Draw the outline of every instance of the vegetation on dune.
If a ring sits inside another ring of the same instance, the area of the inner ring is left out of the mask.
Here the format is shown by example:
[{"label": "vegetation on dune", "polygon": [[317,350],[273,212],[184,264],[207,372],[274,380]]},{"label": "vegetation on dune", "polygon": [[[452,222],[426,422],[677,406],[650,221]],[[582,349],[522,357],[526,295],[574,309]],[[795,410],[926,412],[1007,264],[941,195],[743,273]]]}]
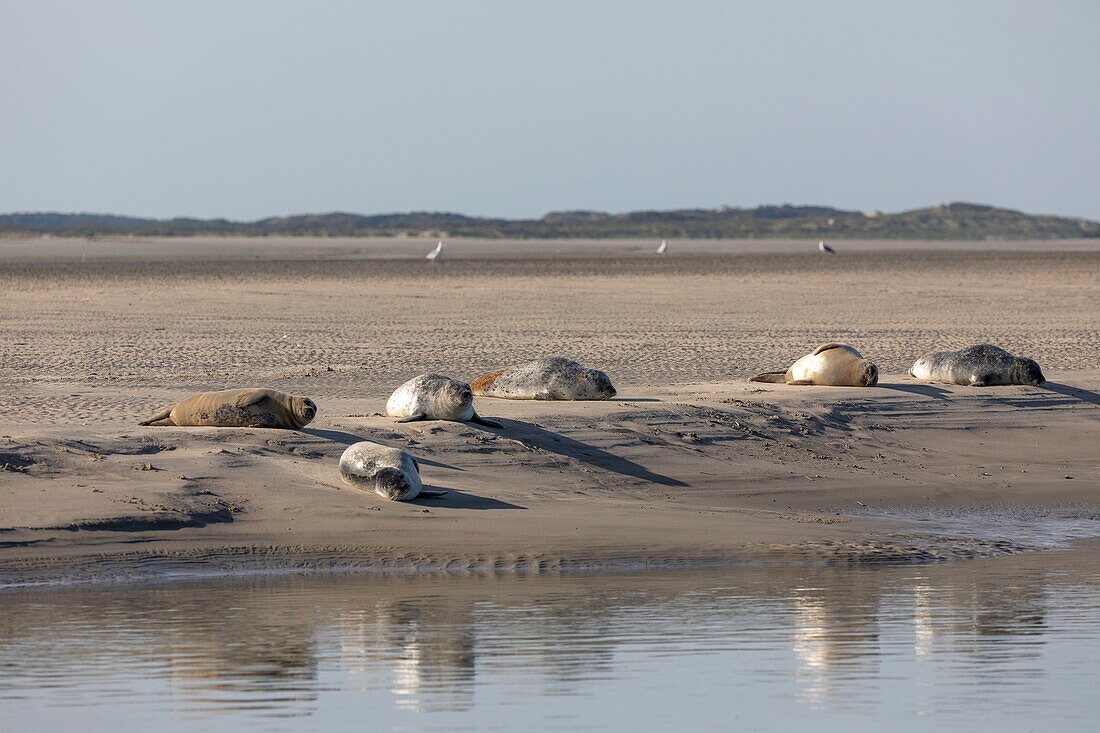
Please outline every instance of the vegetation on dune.
[{"label": "vegetation on dune", "polygon": [[163,220],[92,214],[32,213],[0,215],[0,233],[70,236],[120,235],[151,236],[226,235],[259,236],[437,236],[522,239],[559,238],[745,238],[775,239],[792,238],[957,239],[1051,239],[1100,237],[1100,222],[1073,218],[1035,215],[983,205],[957,203],[890,214],[850,211],[818,206],[762,206],[750,209],[726,207],[612,214],[595,211],[563,211],[528,220],[471,217],[452,213],[421,212],[367,215],[344,213],[312,214],[247,221],[181,218]]}]

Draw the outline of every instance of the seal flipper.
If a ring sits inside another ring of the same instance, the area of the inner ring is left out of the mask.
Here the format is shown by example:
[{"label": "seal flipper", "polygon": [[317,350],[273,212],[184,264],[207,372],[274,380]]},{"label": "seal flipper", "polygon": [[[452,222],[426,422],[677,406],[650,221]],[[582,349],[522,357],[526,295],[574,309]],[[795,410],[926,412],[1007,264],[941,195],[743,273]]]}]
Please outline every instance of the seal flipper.
[{"label": "seal flipper", "polygon": [[401,418],[396,421],[398,423],[407,423],[424,420],[426,419],[426,414],[423,412],[419,412],[404,418]]},{"label": "seal flipper", "polygon": [[823,344],[819,345],[812,353],[812,355],[816,355],[828,350],[836,348],[842,348],[848,345],[844,344],[833,342]]},{"label": "seal flipper", "polygon": [[164,409],[153,416],[137,424],[141,426],[148,426],[169,418],[174,407],[175,406]]},{"label": "seal flipper", "polygon": [[267,393],[260,391],[251,395],[243,395],[238,398],[235,405],[239,408],[244,408],[258,404],[268,397]]},{"label": "seal flipper", "polygon": [[417,496],[417,498],[426,498],[430,499],[444,497],[448,492],[444,490],[434,490],[422,489]]},{"label": "seal flipper", "polygon": [[791,380],[791,381],[784,382],[788,385],[799,386],[811,386],[815,383],[811,380]]},{"label": "seal flipper", "polygon": [[481,417],[475,411],[469,421],[474,423],[493,428],[502,429],[503,425],[499,422]]},{"label": "seal flipper", "polygon": [[775,383],[785,383],[787,371],[785,369],[784,371],[768,372],[758,374],[750,377],[748,381],[752,382]]}]

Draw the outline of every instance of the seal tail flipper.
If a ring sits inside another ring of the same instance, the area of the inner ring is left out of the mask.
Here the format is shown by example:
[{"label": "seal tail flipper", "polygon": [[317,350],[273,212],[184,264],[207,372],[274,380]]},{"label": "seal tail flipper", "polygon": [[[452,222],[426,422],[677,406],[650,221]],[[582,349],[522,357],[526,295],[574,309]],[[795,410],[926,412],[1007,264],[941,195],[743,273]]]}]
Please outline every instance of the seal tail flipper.
[{"label": "seal tail flipper", "polygon": [[776,383],[786,383],[786,370],[782,371],[760,373],[751,377],[747,380],[751,382]]},{"label": "seal tail flipper", "polygon": [[167,407],[153,416],[145,420],[138,423],[138,425],[145,426],[153,425],[153,424],[167,419],[170,417],[173,407]]},{"label": "seal tail flipper", "polygon": [[493,428],[502,429],[503,425],[495,420],[487,419],[480,416],[475,412],[470,419],[470,422]]},{"label": "seal tail flipper", "polygon": [[419,412],[409,416],[399,419],[395,422],[402,423],[407,423],[424,420],[427,418],[424,412]]}]

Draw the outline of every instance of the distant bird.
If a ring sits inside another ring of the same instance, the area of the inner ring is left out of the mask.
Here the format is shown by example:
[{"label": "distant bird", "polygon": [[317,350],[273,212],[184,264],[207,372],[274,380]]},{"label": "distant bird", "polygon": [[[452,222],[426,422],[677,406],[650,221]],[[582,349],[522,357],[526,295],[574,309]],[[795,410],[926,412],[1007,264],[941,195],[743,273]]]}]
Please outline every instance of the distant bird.
[{"label": "distant bird", "polygon": [[435,248],[430,252],[426,255],[426,259],[430,261],[434,261],[442,257],[443,253],[443,243],[441,239]]},{"label": "distant bird", "polygon": [[826,244],[822,239],[818,244],[818,248],[820,252],[825,253],[835,254],[835,250],[830,246]]},{"label": "distant bird", "polygon": [[656,251],[657,254],[662,255],[666,254],[668,246],[667,244],[667,240],[662,240]]}]

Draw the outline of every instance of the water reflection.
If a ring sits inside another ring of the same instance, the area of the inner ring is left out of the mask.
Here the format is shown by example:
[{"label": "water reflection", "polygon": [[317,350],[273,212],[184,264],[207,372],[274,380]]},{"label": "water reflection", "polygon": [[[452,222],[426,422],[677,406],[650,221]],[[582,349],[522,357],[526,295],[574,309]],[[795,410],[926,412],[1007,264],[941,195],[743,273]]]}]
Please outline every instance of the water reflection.
[{"label": "water reflection", "polygon": [[[775,569],[606,576],[477,578],[329,576],[198,582],[185,585],[5,592],[0,595],[0,699],[13,720],[42,714],[44,703],[90,708],[107,714],[123,701],[155,718],[185,712],[198,722],[219,716],[279,716],[291,728],[304,719],[342,714],[376,722],[443,712],[493,720],[540,699],[547,710],[546,727],[553,727],[555,700],[568,700],[572,712],[639,691],[673,708],[701,695],[711,701],[710,710],[793,699],[803,708],[852,716],[879,714],[892,685],[916,686],[922,692],[905,704],[912,715],[956,711],[966,721],[974,702],[993,706],[1000,694],[1016,690],[1004,704],[1042,706],[1059,695],[1100,684],[1100,676],[1090,663],[1099,650],[1100,584],[1095,547],[1060,554],[1056,565],[1041,555],[916,568],[835,569]],[[1075,641],[1051,654],[1045,647],[1069,634]],[[1058,682],[1071,669],[1075,679]]]},{"label": "water reflection", "polygon": [[[307,616],[280,613],[280,609],[265,602],[261,593],[242,594],[234,598],[226,593],[200,594],[201,602],[179,608],[169,592],[168,597],[158,598],[154,618],[163,621],[165,647],[147,652],[166,660],[174,693],[185,709],[192,706],[245,710],[267,707],[271,701],[285,713],[307,715],[318,694],[316,687],[319,654],[316,641],[317,623]],[[187,613],[177,615],[185,607]]]},{"label": "water reflection", "polygon": [[395,706],[417,710],[429,703],[431,707],[453,710],[466,710],[473,704],[473,686],[475,675],[474,619],[468,607],[462,604],[449,604],[437,598],[415,599],[396,599],[384,598],[374,603],[370,611],[356,611],[339,622],[341,650],[345,658],[344,669],[350,678],[360,678],[359,689],[369,689],[372,670],[388,659],[393,672],[390,688]]},{"label": "water reflection", "polygon": [[814,585],[800,585],[794,589],[792,603],[794,621],[793,650],[799,662],[799,677],[803,684],[800,697],[807,700],[819,701],[830,695],[836,684],[842,684],[852,671],[870,675],[877,671],[879,648],[878,610],[883,588],[876,573],[852,573],[848,570],[828,569],[814,577]]}]

